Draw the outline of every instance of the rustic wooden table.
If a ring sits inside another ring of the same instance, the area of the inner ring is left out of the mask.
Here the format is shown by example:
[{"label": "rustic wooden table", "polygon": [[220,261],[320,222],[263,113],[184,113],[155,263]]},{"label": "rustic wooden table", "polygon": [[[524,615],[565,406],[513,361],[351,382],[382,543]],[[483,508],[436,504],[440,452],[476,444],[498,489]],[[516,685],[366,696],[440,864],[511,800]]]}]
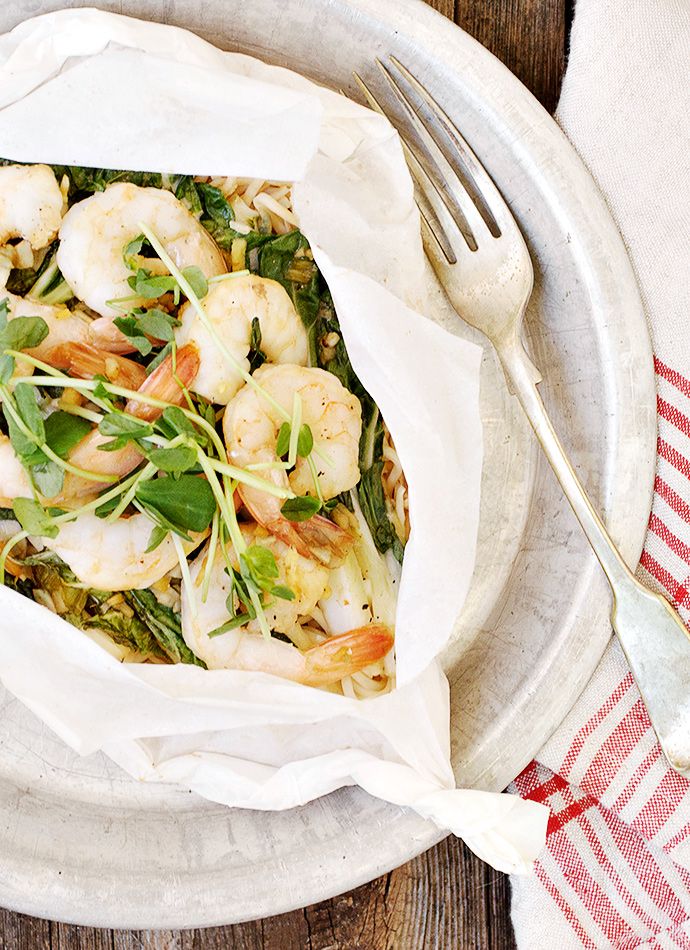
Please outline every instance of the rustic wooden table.
[{"label": "rustic wooden table", "polygon": [[[226,927],[192,931],[113,931],[79,927],[27,917],[0,909],[0,950],[235,950],[399,950],[434,948],[441,950],[506,950],[515,946],[510,922],[508,878],[478,861],[458,839],[448,838],[435,848],[406,865],[347,894],[278,917]],[[555,108],[565,60],[568,31],[574,0],[428,0],[438,11],[449,17],[496,54],[527,86],[551,112]]]}]

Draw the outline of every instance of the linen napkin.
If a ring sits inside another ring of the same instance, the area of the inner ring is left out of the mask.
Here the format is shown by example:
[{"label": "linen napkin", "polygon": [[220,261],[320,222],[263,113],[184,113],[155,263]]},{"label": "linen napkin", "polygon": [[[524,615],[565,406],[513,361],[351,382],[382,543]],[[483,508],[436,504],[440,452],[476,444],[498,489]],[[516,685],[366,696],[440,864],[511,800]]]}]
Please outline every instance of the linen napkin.
[{"label": "linen napkin", "polygon": [[[667,595],[687,623],[690,618],[690,287],[688,264],[690,241],[690,4],[685,0],[577,0],[569,60],[556,117],[598,183],[628,247],[652,331],[658,392],[658,456],[653,504],[638,573],[644,582]],[[612,642],[593,678],[571,713],[533,762],[510,786],[514,794],[549,805],[551,813],[546,846],[530,879],[512,879],[512,916],[519,948],[690,948],[690,783],[667,766],[618,643]]]}]

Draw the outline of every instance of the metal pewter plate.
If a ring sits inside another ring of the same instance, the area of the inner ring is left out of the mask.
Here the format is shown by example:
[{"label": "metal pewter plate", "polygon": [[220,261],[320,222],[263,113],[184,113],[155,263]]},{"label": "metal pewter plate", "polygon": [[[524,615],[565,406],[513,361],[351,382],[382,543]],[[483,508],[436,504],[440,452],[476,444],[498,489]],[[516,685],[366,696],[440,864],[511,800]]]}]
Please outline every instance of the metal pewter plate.
[{"label": "metal pewter plate", "polygon": [[[651,499],[655,438],[655,402],[650,343],[635,282],[620,237],[591,178],[550,117],[514,77],[473,39],[417,0],[114,0],[94,5],[190,28],[221,47],[245,51],[356,95],[351,76],[353,68],[378,85],[374,57],[393,53],[413,70],[455,120],[507,198],[527,238],[535,264],[536,284],[527,322],[533,354],[545,377],[541,393],[584,481],[631,563],[640,553]],[[416,816],[349,788],[285,814],[224,809],[173,788],[136,784],[101,756],[78,759],[10,696],[3,696],[0,723],[0,905],[39,916],[108,927],[185,927],[222,924],[275,914],[343,892],[406,861],[436,843],[443,835]],[[526,765],[573,704],[597,664],[610,634],[607,587],[572,516],[502,380],[491,352],[485,354],[482,390],[485,457],[480,545],[475,578],[457,638],[444,657],[453,692],[453,757],[458,783],[500,790]],[[11,0],[0,9],[2,32],[29,16],[64,6],[64,0]]]}]

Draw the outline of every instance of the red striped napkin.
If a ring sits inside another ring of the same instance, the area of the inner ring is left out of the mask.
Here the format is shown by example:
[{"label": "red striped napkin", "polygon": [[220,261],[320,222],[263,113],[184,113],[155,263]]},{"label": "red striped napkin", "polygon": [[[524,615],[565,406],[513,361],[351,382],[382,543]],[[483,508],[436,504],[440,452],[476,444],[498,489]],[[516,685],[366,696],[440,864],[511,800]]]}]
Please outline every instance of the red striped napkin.
[{"label": "red striped napkin", "polygon": [[[690,65],[690,6],[686,0],[578,0],[568,65],[557,118],[596,179],[622,232],[638,279],[652,331],[658,392],[658,453],[654,500],[638,576],[673,601],[686,622],[690,621],[690,319],[690,186],[688,101]],[[667,766],[620,648],[613,642],[580,700],[534,762],[515,781],[510,791],[551,807],[546,847],[531,878],[513,878],[513,922],[519,948],[690,948],[690,783]]]}]

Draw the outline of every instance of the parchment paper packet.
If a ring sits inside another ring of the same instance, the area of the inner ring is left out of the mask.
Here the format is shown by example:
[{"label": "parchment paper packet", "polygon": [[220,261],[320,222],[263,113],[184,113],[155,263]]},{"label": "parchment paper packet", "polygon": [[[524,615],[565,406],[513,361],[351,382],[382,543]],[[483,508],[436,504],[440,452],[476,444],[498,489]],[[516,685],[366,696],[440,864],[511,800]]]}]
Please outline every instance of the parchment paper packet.
[{"label": "parchment paper packet", "polygon": [[6,588],[0,589],[0,674],[3,684],[80,754],[103,750],[136,779],[178,783],[213,801],[256,809],[289,809],[349,783],[408,808],[464,838],[476,853],[502,871],[526,871],[544,842],[547,812],[542,806],[503,795],[456,789],[449,760],[449,687],[436,657],[451,635],[472,578],[478,524],[482,439],[478,410],[479,350],[419,314],[425,310],[427,281],[412,186],[396,133],[385,119],[293,73],[238,54],[222,52],[187,31],[87,9],[56,12],[26,22],[0,39],[0,154],[21,161],[294,181],[293,206],[332,294],[352,364],[388,424],[409,483],[411,531],[400,581],[396,625],[397,689],[381,697],[359,702],[263,674],[191,667],[120,664],[77,629]]}]

